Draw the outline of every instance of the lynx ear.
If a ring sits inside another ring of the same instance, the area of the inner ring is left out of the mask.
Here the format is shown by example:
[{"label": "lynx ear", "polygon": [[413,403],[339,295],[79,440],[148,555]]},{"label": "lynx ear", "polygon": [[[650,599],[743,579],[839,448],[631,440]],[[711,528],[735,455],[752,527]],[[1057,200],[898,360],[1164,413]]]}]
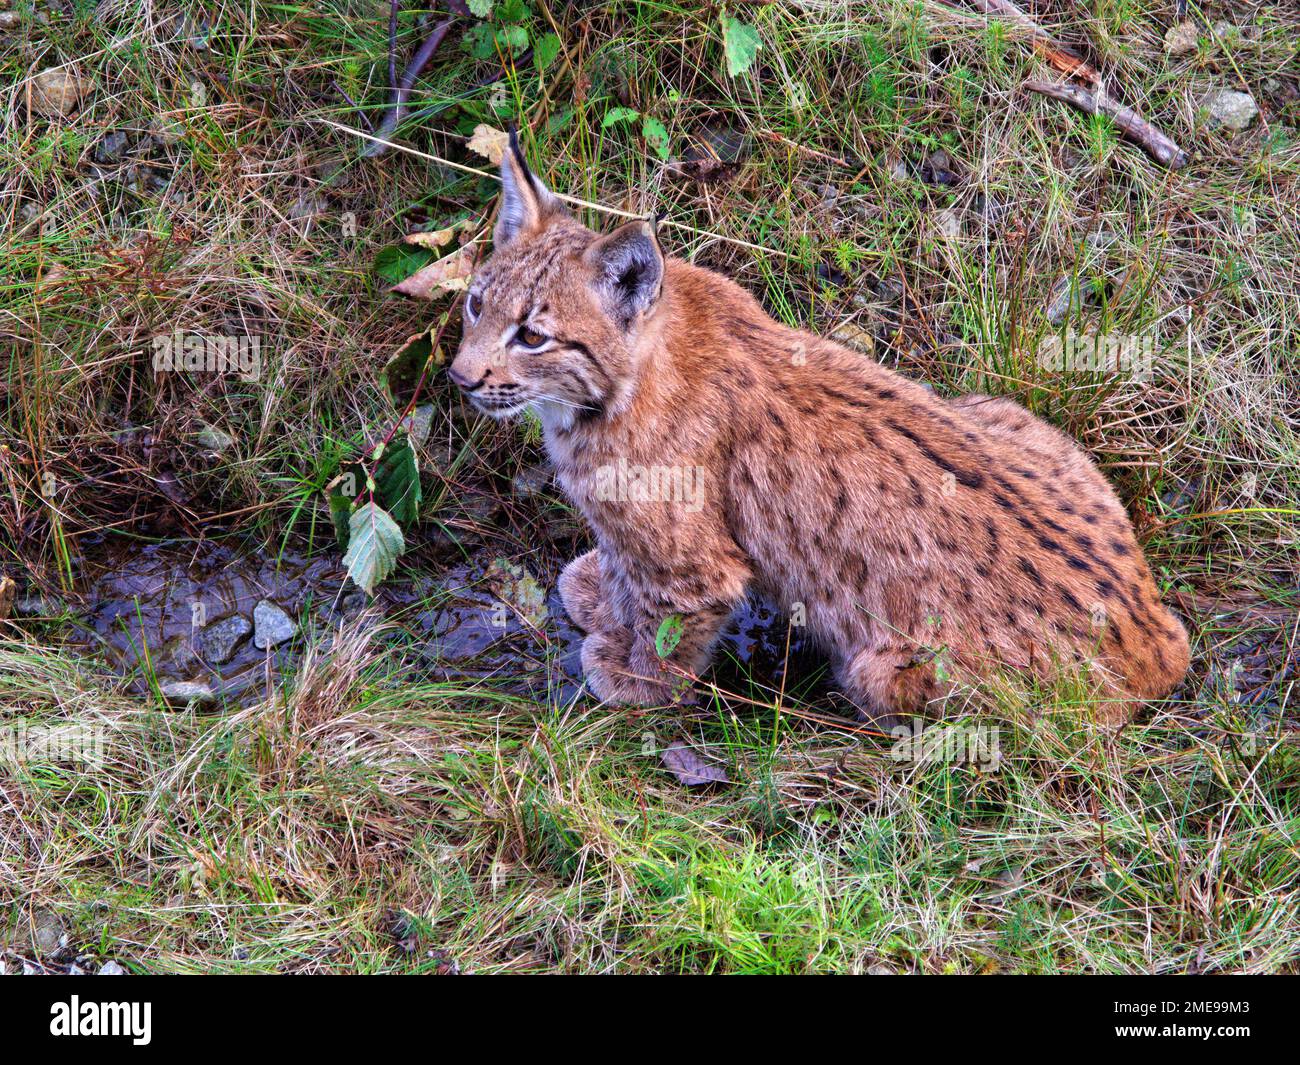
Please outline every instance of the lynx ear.
[{"label": "lynx ear", "polygon": [[509,146],[503,154],[501,166],[502,198],[494,234],[495,246],[502,247],[514,240],[523,232],[538,227],[548,214],[561,210],[560,203],[539,179],[530,171],[519,143],[516,130],[512,128],[509,135]]},{"label": "lynx ear", "polygon": [[626,328],[634,318],[649,311],[660,297],[664,273],[664,256],[657,237],[657,227],[654,220],[637,220],[626,224],[594,243],[586,254],[596,273],[597,287],[606,305]]}]

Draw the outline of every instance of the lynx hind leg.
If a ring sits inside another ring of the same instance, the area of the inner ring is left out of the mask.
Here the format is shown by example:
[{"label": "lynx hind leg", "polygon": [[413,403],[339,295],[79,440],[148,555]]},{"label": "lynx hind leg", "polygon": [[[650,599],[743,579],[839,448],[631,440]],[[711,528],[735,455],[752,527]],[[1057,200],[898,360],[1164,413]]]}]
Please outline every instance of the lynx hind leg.
[{"label": "lynx hind leg", "polygon": [[604,611],[601,594],[601,573],[598,552],[594,549],[576,558],[566,565],[559,577],[557,584],[562,604],[573,622],[585,631],[591,632],[602,626]]},{"label": "lynx hind leg", "polygon": [[936,680],[934,661],[927,661],[923,650],[899,646],[860,650],[839,671],[839,679],[845,693],[866,717],[878,725],[887,727],[908,718],[925,715],[929,702],[944,695],[944,687]]}]

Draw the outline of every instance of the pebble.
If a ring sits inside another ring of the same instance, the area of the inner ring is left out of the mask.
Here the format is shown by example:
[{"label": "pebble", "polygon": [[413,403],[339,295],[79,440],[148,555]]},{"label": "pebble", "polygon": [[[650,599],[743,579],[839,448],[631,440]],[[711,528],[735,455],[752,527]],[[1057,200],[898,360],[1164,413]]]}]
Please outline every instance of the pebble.
[{"label": "pebble", "polygon": [[47,69],[36,75],[31,82],[31,102],[34,110],[48,117],[68,116],[75,108],[81,97],[88,90],[88,84],[74,68],[63,67]]},{"label": "pebble", "polygon": [[264,599],[259,601],[254,610],[254,644],[260,650],[266,650],[276,646],[292,638],[297,633],[297,625],[284,610],[269,600]]},{"label": "pebble", "polygon": [[186,681],[168,681],[160,684],[160,690],[164,698],[171,704],[187,707],[194,705],[202,706],[215,703],[217,698],[212,689],[204,684]]},{"label": "pebble", "polygon": [[128,135],[121,130],[108,133],[98,142],[94,151],[94,161],[103,164],[109,164],[119,161],[126,152],[130,143]]},{"label": "pebble", "polygon": [[1187,20],[1172,26],[1166,32],[1164,40],[1166,51],[1173,56],[1179,56],[1194,51],[1198,45],[1198,32],[1195,24],[1191,21]]},{"label": "pebble", "polygon": [[204,627],[199,637],[201,654],[210,663],[216,665],[224,664],[232,658],[239,643],[252,632],[253,626],[246,617],[235,614]]},{"label": "pebble", "polygon": [[1260,110],[1250,94],[1228,89],[1222,89],[1210,93],[1201,100],[1200,107],[1207,112],[1212,124],[1236,131],[1245,130],[1253,121]]}]

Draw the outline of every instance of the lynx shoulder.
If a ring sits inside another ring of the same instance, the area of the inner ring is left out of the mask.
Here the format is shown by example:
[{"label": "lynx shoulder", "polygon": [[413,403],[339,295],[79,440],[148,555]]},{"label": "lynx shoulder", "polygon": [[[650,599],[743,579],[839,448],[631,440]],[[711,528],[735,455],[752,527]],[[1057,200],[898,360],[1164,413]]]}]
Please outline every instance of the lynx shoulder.
[{"label": "lynx shoulder", "polygon": [[864,713],[879,718],[920,712],[954,682],[1008,667],[1048,678],[1084,659],[1096,665],[1104,687],[1098,715],[1114,722],[1177,686],[1188,668],[1188,641],[1181,623],[1163,606],[1129,519],[1104,477],[1074,442],[1009,399],[972,395],[949,401],[843,347],[772,321],[750,295],[726,278],[664,255],[652,225],[637,220],[603,237],[580,225],[529,170],[515,142],[502,163],[503,192],[493,255],[475,277],[465,303],[466,334],[449,373],[477,408],[499,418],[530,409],[539,415],[560,485],[591,526],[597,547],[570,563],[559,579],[566,610],[587,633],[581,658],[594,694],[614,702],[661,703],[675,696],[654,641],[665,616],[682,618],[682,637],[669,658],[679,673],[699,674],[735,605],[756,590],[801,616],[831,658],[839,685]]}]

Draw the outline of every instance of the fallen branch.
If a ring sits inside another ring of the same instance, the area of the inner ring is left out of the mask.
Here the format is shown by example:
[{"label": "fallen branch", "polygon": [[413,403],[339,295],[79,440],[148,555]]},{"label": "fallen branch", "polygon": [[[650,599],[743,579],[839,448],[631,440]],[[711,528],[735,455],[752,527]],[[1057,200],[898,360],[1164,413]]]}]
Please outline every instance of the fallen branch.
[{"label": "fallen branch", "polygon": [[1169,138],[1130,108],[1111,99],[1100,86],[1093,92],[1079,85],[1054,83],[1031,79],[1024,83],[1024,88],[1067,103],[1079,110],[1090,115],[1101,113],[1110,117],[1123,136],[1142,147],[1156,161],[1174,170],[1188,161],[1187,155]]},{"label": "fallen branch", "polygon": [[[399,80],[395,79],[396,22],[399,0],[392,0],[390,12],[390,53],[389,64],[391,87],[390,104],[376,133],[386,139],[393,133],[404,118],[405,105],[418,76],[438,49],[450,28],[453,18],[441,21],[416,52]],[[377,156],[387,149],[380,144],[372,142],[363,152],[363,156]]]},{"label": "fallen branch", "polygon": [[1054,67],[1067,76],[1081,79],[1095,86],[1101,83],[1100,73],[1086,61],[1058,42],[1031,17],[1010,0],[968,0],[969,4],[983,14],[999,16],[1026,33],[1032,38],[1035,48]]}]

